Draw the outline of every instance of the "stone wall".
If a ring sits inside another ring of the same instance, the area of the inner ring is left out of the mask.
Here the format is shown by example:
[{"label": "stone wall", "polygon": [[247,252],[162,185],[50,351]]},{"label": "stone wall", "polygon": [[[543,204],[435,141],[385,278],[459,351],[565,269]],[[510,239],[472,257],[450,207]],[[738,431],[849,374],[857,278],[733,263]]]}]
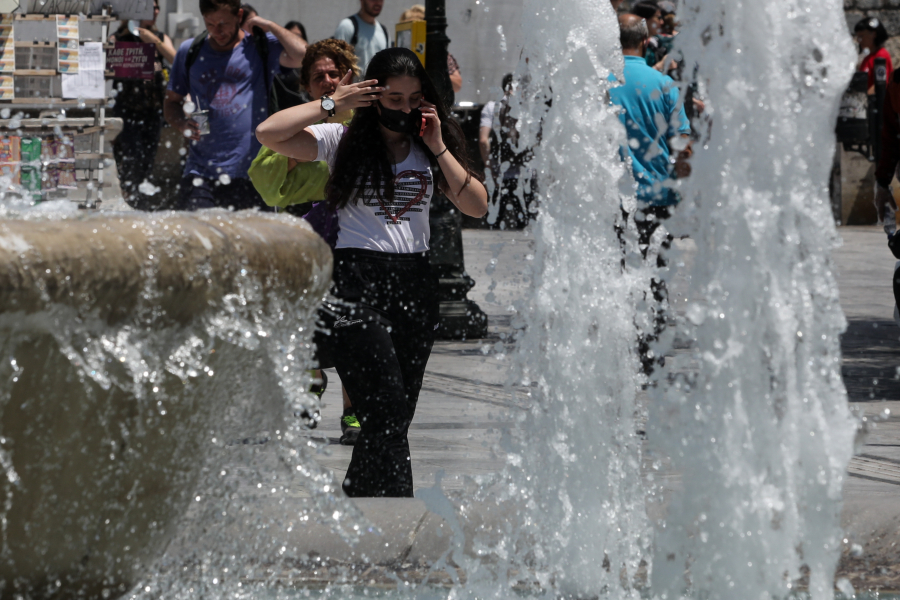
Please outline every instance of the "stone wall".
[{"label": "stone wall", "polygon": [[851,29],[861,17],[877,17],[882,21],[891,36],[900,36],[900,0],[844,0],[844,6],[848,24]]},{"label": "stone wall", "polygon": [[891,55],[895,66],[900,58],[900,0],[844,0],[844,8],[848,26],[851,32],[856,23],[863,17],[875,17],[881,20],[891,37],[886,46]]}]

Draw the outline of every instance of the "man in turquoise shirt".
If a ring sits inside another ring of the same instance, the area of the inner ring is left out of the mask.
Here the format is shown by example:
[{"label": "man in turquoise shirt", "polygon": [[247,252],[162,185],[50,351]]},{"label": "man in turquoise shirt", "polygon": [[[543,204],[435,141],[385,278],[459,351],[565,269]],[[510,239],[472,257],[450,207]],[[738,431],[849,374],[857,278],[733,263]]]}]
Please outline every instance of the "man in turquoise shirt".
[{"label": "man in turquoise shirt", "polygon": [[652,206],[672,206],[678,203],[678,194],[664,184],[672,178],[673,170],[670,160],[673,153],[681,155],[675,166],[679,172],[685,166],[688,152],[678,151],[671,147],[672,142],[690,136],[690,124],[681,101],[679,88],[672,79],[647,65],[643,55],[649,36],[645,20],[635,15],[623,14],[619,19],[624,58],[624,84],[609,91],[613,103],[623,108],[620,118],[626,128],[629,144],[622,150],[631,160],[633,173],[637,184],[637,200]]},{"label": "man in turquoise shirt", "polygon": [[[623,84],[610,90],[611,102],[623,108],[620,117],[626,129],[628,142],[622,149],[622,157],[629,160],[637,187],[638,209],[634,215],[640,249],[645,260],[655,260],[658,269],[667,265],[665,254],[673,238],[661,226],[679,200],[679,195],[667,184],[674,174],[683,178],[691,172],[687,160],[690,155],[690,123],[685,113],[678,88],[672,79],[648,66],[643,56],[649,36],[646,21],[637,15],[624,14],[619,16],[620,34],[625,62]],[[651,306],[652,331],[638,331],[638,351],[645,374],[649,377],[657,364],[663,364],[664,360],[653,352],[652,345],[666,326],[667,292],[664,281],[655,277],[651,282],[651,291],[655,301]],[[678,156],[673,165],[671,159],[674,154]]]}]

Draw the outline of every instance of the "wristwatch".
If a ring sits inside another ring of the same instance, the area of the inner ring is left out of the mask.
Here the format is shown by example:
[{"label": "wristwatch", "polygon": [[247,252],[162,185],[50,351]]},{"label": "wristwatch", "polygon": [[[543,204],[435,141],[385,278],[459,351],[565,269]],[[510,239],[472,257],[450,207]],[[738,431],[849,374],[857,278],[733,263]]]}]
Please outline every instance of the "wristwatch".
[{"label": "wristwatch", "polygon": [[333,117],[335,114],[335,103],[333,99],[326,95],[321,97],[321,104],[322,108],[328,112],[328,117]]}]

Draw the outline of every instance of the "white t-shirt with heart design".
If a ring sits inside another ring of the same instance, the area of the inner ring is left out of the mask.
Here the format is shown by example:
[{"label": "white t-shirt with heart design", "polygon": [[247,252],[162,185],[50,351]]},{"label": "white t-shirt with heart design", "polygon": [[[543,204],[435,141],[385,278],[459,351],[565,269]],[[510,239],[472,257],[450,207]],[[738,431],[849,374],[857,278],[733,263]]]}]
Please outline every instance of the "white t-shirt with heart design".
[{"label": "white t-shirt with heart design", "polygon": [[[336,248],[358,248],[390,253],[416,253],[428,250],[430,237],[429,209],[434,189],[434,181],[430,164],[424,151],[416,144],[412,144],[409,154],[404,161],[394,166],[394,199],[381,201],[369,181],[362,190],[357,203],[350,201],[346,207],[338,210],[340,228]],[[325,161],[332,170],[339,143],[345,131],[343,124],[325,124],[309,126],[317,140],[318,150],[316,161]]]}]

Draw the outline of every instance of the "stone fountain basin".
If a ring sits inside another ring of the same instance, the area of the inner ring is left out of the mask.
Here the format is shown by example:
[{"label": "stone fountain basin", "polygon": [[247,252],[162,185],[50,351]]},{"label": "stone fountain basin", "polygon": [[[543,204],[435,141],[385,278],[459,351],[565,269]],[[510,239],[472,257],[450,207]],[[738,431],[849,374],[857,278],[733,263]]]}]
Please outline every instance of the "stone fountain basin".
[{"label": "stone fountain basin", "polygon": [[107,597],[120,595],[135,584],[164,551],[187,506],[213,449],[236,437],[262,435],[278,427],[287,411],[286,395],[273,371],[270,337],[281,329],[308,336],[316,308],[330,284],[331,254],[327,245],[302,221],[286,215],[205,211],[200,213],[94,214],[49,218],[0,221],[0,470],[0,544],[1,597]]}]

